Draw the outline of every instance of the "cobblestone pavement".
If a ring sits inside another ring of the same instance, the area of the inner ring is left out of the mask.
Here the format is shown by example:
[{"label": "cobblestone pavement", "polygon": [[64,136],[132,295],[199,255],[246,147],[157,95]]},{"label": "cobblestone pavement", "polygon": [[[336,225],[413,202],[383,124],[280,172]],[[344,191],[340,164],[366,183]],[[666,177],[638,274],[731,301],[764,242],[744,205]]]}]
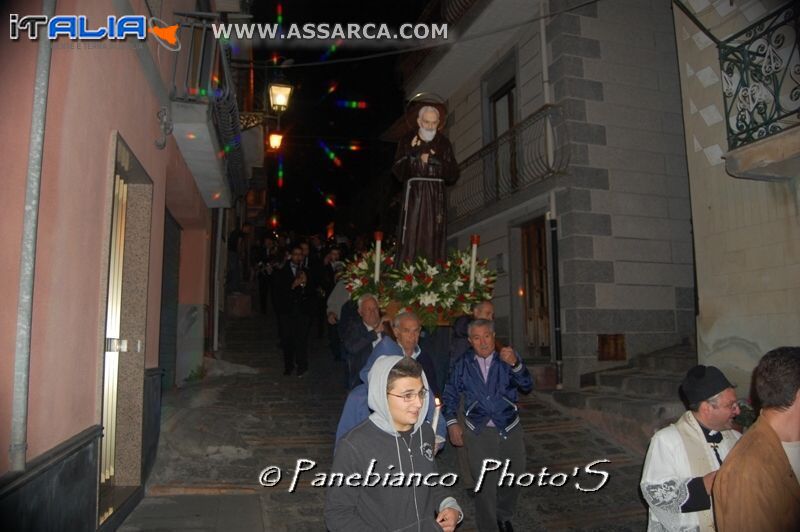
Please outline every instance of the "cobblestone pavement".
[{"label": "cobblestone pavement", "polygon": [[[324,489],[309,486],[314,473],[330,471],[333,437],[345,396],[342,362],[334,362],[323,339],[310,338],[310,372],[303,378],[282,375],[283,366],[271,318],[263,316],[234,320],[226,328],[226,349],[222,359],[242,367],[227,365],[223,371],[228,374],[166,393],[163,400],[162,427],[157,460],[148,483],[146,497],[120,528],[123,532],[168,530],[229,531],[323,531]],[[643,457],[623,448],[581,420],[555,409],[545,395],[535,392],[520,402],[528,457],[526,471],[538,475],[545,466],[548,473],[563,473],[570,478],[562,487],[537,486],[539,476],[531,487],[522,487],[514,529],[525,531],[587,530],[602,531],[644,530],[647,513],[638,493],[638,483]],[[453,489],[466,514],[459,531],[474,531],[474,506],[458,483]],[[593,467],[609,474],[603,488],[593,492],[582,492],[574,488],[576,480],[589,489],[596,487],[603,476],[586,474],[585,465],[600,459],[610,460]],[[295,493],[287,492],[298,459],[312,460],[317,467],[301,476]],[[269,465],[282,470],[282,480],[276,487],[261,487],[258,474]],[[457,471],[455,450],[451,446],[438,456],[440,472]],[[554,475],[554,483],[565,479]]]}]

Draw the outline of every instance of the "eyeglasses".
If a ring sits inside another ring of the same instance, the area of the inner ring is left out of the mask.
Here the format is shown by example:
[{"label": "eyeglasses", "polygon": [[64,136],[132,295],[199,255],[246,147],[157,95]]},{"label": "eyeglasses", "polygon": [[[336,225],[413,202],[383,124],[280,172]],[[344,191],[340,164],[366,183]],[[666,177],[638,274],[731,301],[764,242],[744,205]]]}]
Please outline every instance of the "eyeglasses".
[{"label": "eyeglasses", "polygon": [[394,396],[403,399],[407,403],[412,402],[415,398],[419,398],[421,401],[424,400],[428,392],[428,390],[424,388],[417,392],[409,392],[400,395],[387,392],[388,395]]},{"label": "eyeglasses", "polygon": [[716,408],[731,410],[735,410],[735,409],[739,408],[738,402],[734,400],[734,401],[727,403],[729,404],[721,405],[712,405]]}]

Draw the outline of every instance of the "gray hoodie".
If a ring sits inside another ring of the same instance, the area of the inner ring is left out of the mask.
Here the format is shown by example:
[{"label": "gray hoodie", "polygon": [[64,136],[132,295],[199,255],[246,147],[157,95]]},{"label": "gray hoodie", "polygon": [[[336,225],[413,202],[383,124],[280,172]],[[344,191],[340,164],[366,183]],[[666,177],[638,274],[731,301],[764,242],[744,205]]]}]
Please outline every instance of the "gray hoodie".
[{"label": "gray hoodie", "polygon": [[[395,428],[390,414],[386,391],[389,372],[403,358],[399,356],[385,356],[377,359],[369,373],[368,404],[373,412],[368,419],[350,431],[338,444],[332,467],[332,474],[343,473],[345,479],[354,474],[365,477],[358,486],[337,485],[328,488],[325,515],[326,526],[332,532],[389,531],[442,531],[435,519],[439,511],[450,507],[462,512],[455,499],[447,495],[447,488],[440,486],[434,456],[434,434],[424,415],[420,415],[411,432],[403,437]],[[427,412],[430,393],[425,398],[420,412]],[[403,486],[392,486],[388,484],[403,479]],[[423,384],[427,388],[427,381],[423,375]]]}]

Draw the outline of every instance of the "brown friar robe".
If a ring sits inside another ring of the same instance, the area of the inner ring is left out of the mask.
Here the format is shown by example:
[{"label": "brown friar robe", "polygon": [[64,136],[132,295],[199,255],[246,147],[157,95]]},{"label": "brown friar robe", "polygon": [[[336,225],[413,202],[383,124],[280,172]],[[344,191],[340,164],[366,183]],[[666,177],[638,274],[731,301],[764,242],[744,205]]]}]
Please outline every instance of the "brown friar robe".
[{"label": "brown friar robe", "polygon": [[[402,262],[411,262],[418,256],[423,256],[432,261],[445,258],[446,222],[445,185],[452,185],[458,180],[459,171],[450,142],[443,134],[439,133],[429,142],[422,140],[415,131],[404,136],[399,142],[392,171],[397,178],[404,183],[403,206],[399,223],[400,246],[398,260]],[[423,163],[421,157],[424,153],[428,155],[428,163]]]},{"label": "brown friar robe", "polygon": [[713,503],[717,532],[779,532],[800,530],[800,485],[792,469],[778,436],[767,422],[759,420],[740,440],[728,456],[717,473],[713,487]]}]

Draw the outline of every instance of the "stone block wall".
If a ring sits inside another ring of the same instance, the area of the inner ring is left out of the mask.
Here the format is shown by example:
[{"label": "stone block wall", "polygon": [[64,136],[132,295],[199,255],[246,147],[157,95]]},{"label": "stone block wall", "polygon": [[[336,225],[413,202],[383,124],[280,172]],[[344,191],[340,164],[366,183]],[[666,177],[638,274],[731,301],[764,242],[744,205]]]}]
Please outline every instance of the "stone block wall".
[{"label": "stone block wall", "polygon": [[[555,16],[546,29],[551,62],[549,70],[555,101],[566,109],[566,121],[563,127],[571,142],[571,174],[562,180],[556,206],[560,225],[561,291],[566,386],[575,387],[581,375],[620,363],[597,361],[597,334],[625,334],[627,357],[671,345],[694,336],[692,252],[688,186],[680,109],[680,91],[669,0],[598,3]],[[568,9],[580,2],[553,0],[549,4],[551,14]]]}]

